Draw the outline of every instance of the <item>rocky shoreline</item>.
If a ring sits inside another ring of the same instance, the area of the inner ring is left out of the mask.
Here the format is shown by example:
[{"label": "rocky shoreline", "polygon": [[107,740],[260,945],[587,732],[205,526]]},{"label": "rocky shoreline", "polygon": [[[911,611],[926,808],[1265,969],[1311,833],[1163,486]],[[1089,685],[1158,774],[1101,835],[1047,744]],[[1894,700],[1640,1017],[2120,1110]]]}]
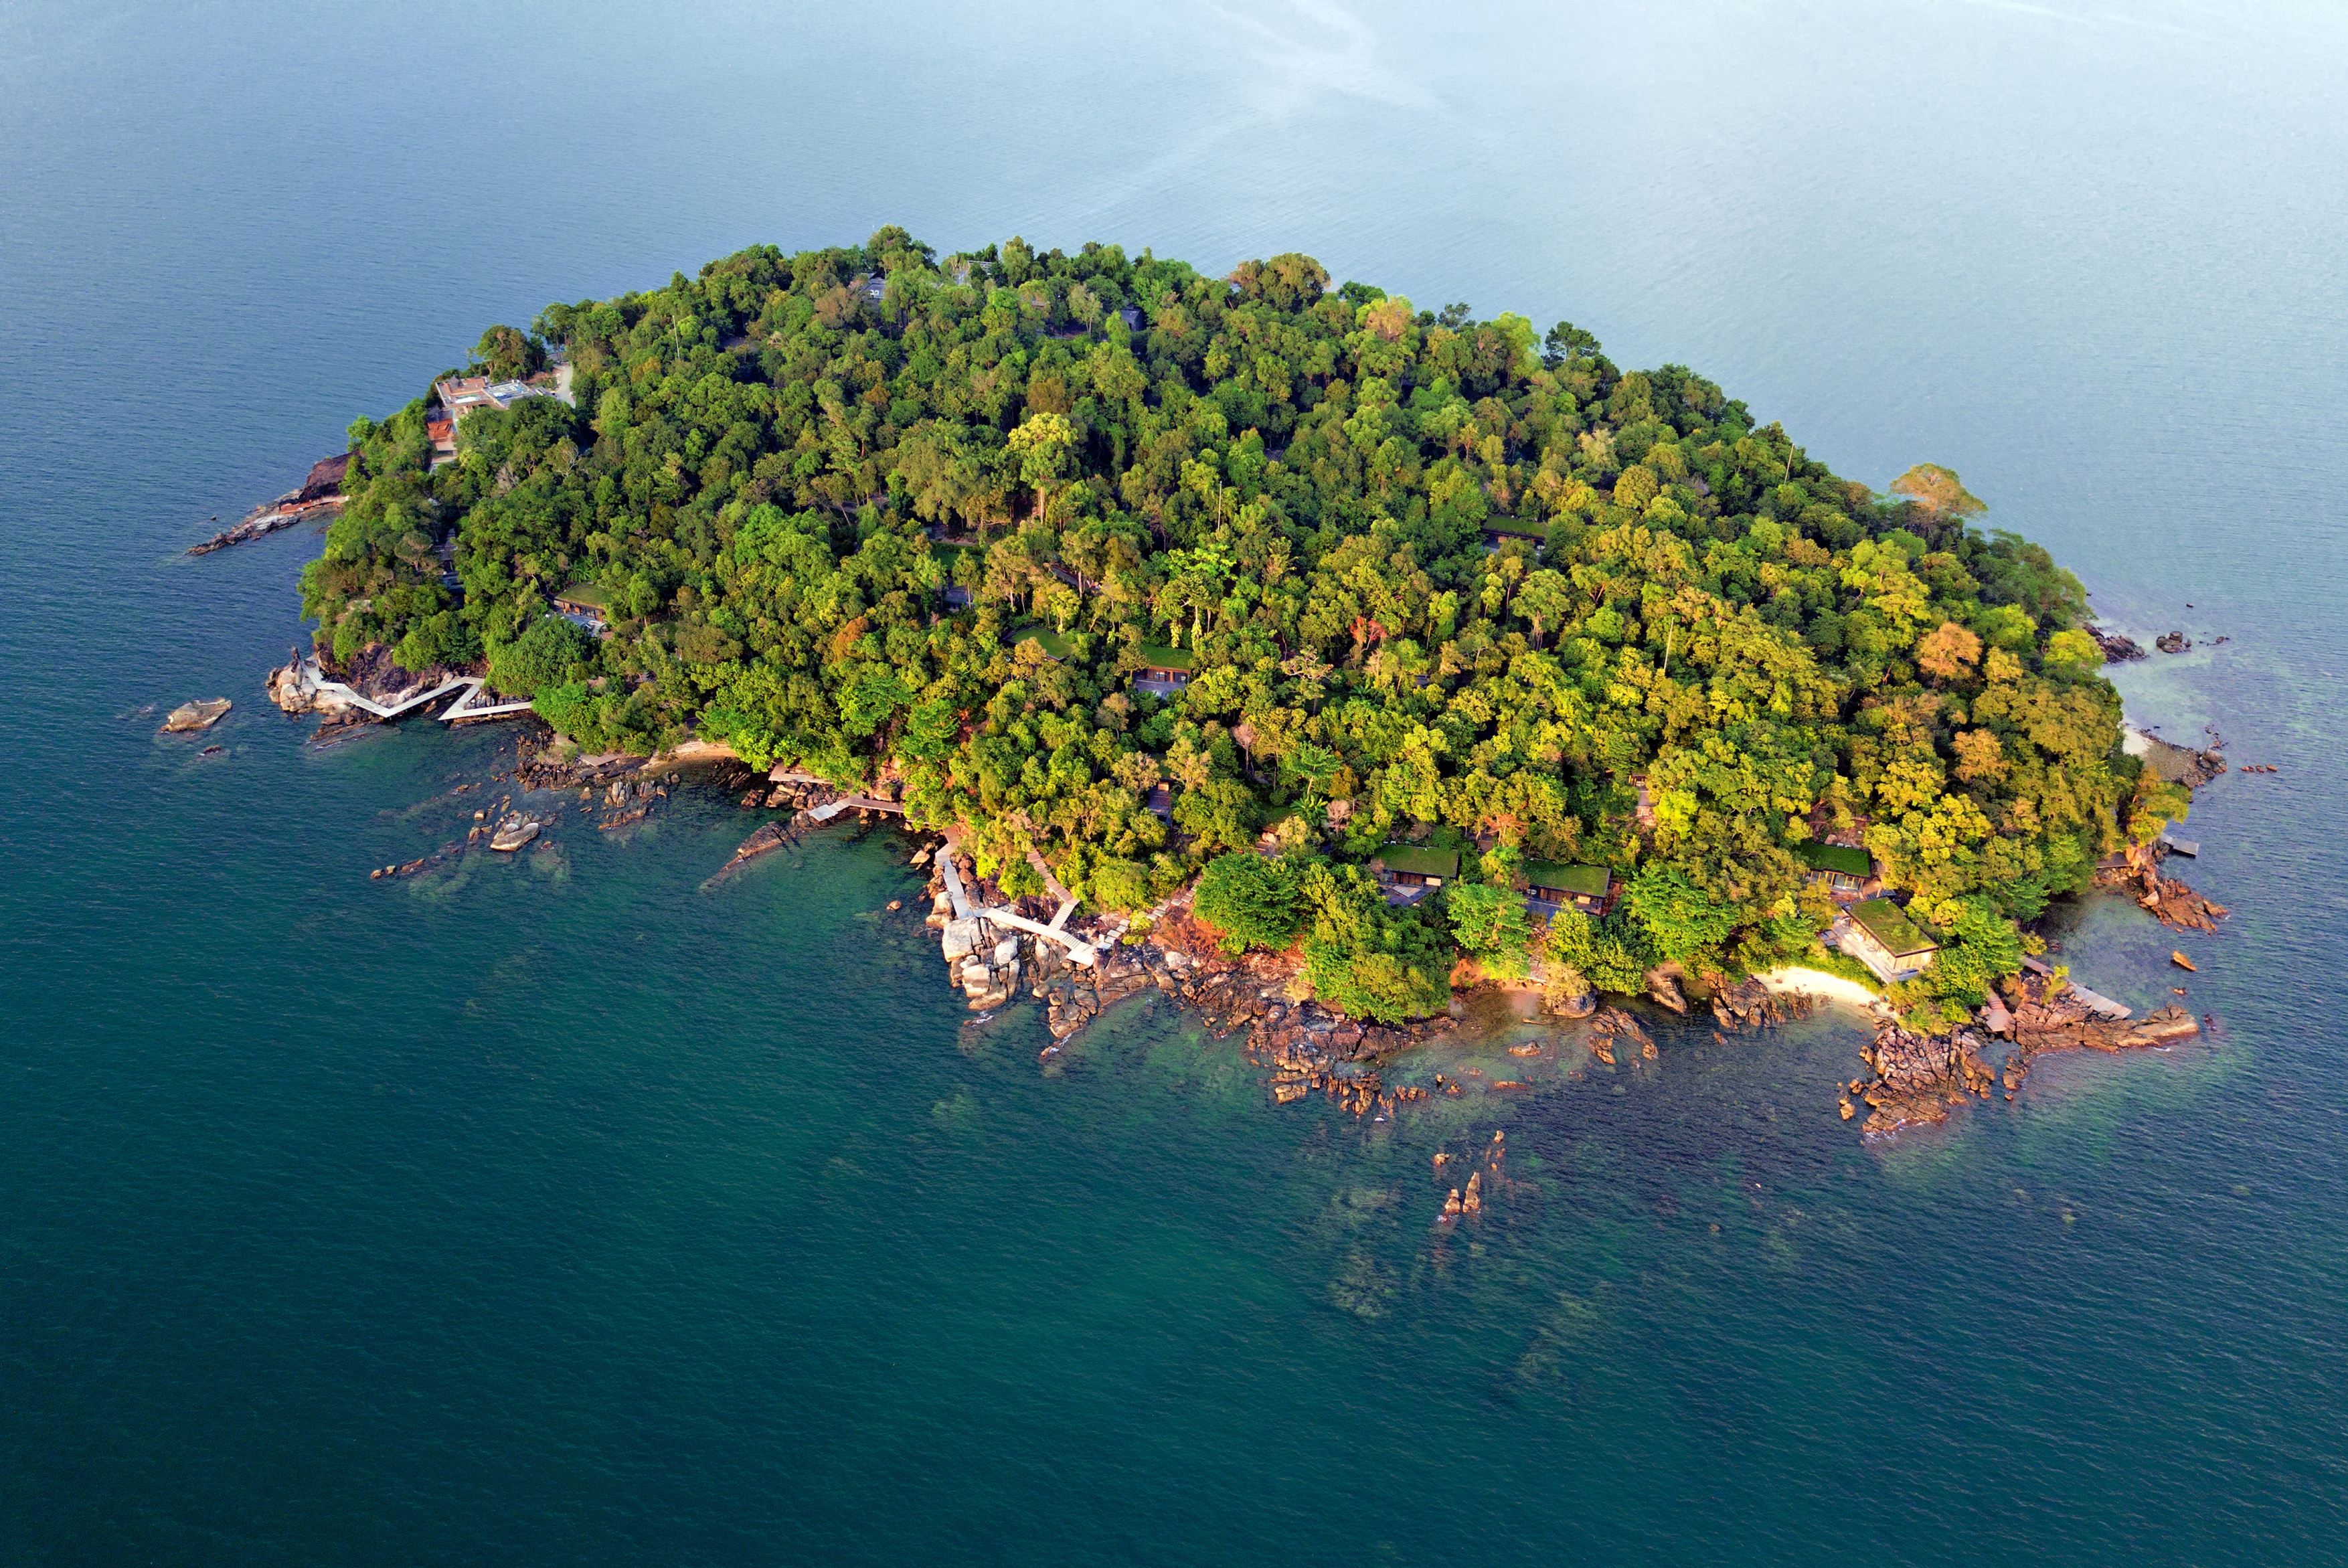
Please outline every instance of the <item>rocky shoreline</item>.
[{"label": "rocky shoreline", "polygon": [[2111,1016],[2107,1005],[2081,994],[2066,979],[2026,973],[2010,979],[1984,1011],[1982,1028],[1965,1027],[1944,1036],[1919,1036],[1893,1023],[1884,1025],[1861,1054],[1873,1076],[1850,1081],[1840,1108],[1846,1121],[1855,1116],[1854,1097],[1870,1109],[1862,1131],[1873,1135],[1944,1120],[1952,1109],[2002,1088],[2007,1101],[2014,1100],[2035,1056],[2082,1048],[2108,1052],[2160,1046],[2200,1034],[2202,1026],[2182,1007],[2169,1003],[2137,1021]]},{"label": "rocky shoreline", "polygon": [[[1123,1000],[1153,993],[1200,1016],[1218,1040],[1242,1033],[1241,1052],[1277,1105],[1323,1093],[1355,1115],[1383,1119],[1410,1100],[1462,1093],[1460,1081],[1434,1073],[1435,1089],[1385,1081],[1382,1063],[1455,1031],[1467,1010],[1456,996],[1449,1014],[1393,1026],[1354,1020],[1305,995],[1296,953],[1230,956],[1189,916],[1184,896],[1134,921],[1071,917],[1075,909],[1007,897],[962,859],[956,874],[979,908],[1016,917],[1017,926],[977,913],[958,917],[942,871],[953,845],[940,842],[913,855],[912,865],[929,866],[932,926],[954,984],[981,1020],[1024,992],[1044,1005],[1048,1064],[1074,1035]],[[2012,1101],[2037,1054],[2076,1048],[2116,1051],[2168,1043],[2201,1032],[2189,1012],[2172,1004],[2133,1024],[2111,1015],[2115,1006],[2057,978],[2024,974],[2004,983],[1973,1025],[1930,1037],[1886,1022],[1861,1053],[1870,1074],[1848,1083],[1839,1109],[1848,1121],[1865,1104],[1867,1134],[1943,1120],[1952,1107],[2003,1089]],[[511,778],[520,792],[578,792],[581,807],[607,833],[645,819],[680,777],[654,757],[558,753],[541,732],[520,742]],[[862,823],[899,809],[893,801],[849,794],[809,776],[771,780],[725,755],[712,784],[747,808],[792,813],[760,824],[702,886],[715,887],[749,863],[854,810]],[[1644,977],[1648,1000],[1684,1020],[1708,1007],[1715,1041],[1806,1014],[1818,999],[1773,990],[1760,979],[1695,979],[1667,964]],[[2137,845],[2100,872],[2098,885],[2132,891],[2139,906],[2170,928],[2210,933],[2229,910],[2158,869],[2168,845]],[[1657,1042],[1628,1010],[1601,1005],[1580,977],[1564,972],[1541,988],[1540,1012],[1561,1020],[1592,1019],[1583,1039],[1592,1060],[1612,1068],[1625,1053],[1657,1061]],[[479,845],[502,851],[549,847],[553,814],[511,812],[512,794],[476,815],[467,840],[415,861],[372,869],[371,878],[404,877]],[[2228,770],[2219,751],[2197,752],[2146,734],[2153,765],[2190,789]],[[394,703],[447,678],[445,671],[415,674],[388,667],[387,653],[349,673],[354,689],[382,688]],[[271,677],[271,696],[290,712],[305,711],[298,659]],[[331,714],[314,740],[325,741],[382,721],[355,710]],[[190,704],[189,721],[210,721],[211,704]],[[1530,1085],[1495,1077],[1488,1091],[1523,1090]],[[1076,940],[1073,954],[1051,932]]]},{"label": "rocky shoreline", "polygon": [[[1463,1093],[1461,1079],[1433,1072],[1433,1087],[1388,1081],[1386,1061],[1455,1033],[1470,1009],[1457,995],[1447,1013],[1392,1026],[1353,1019],[1303,994],[1297,953],[1226,955],[1178,897],[1143,919],[1072,921],[1067,929],[1089,941],[1097,956],[1090,965],[1070,961],[1053,940],[974,915],[957,917],[942,866],[953,849],[942,844],[917,852],[913,864],[931,866],[929,925],[941,932],[941,954],[968,1008],[983,1020],[1023,992],[1043,1004],[1050,1042],[1038,1057],[1049,1068],[1071,1039],[1121,1001],[1152,994],[1196,1015],[1217,1040],[1241,1037],[1241,1057],[1259,1072],[1273,1104],[1289,1104],[1319,1093],[1357,1117],[1383,1120],[1411,1101]],[[1598,1006],[1578,977],[1561,975],[1543,989],[1529,981],[1500,989],[1536,992],[1539,1015],[1561,1020],[1592,1020],[1582,1040],[1594,1061],[1615,1066],[1619,1052],[1653,1062],[1661,1056],[1655,1039],[1621,1006]],[[1718,1043],[1729,1033],[1766,1029],[1810,1012],[1815,998],[1774,993],[1756,979],[1704,989]],[[1016,909],[1019,904],[980,877],[966,859],[956,858],[955,874],[975,906]],[[1532,1084],[1496,1077],[1483,1085],[1489,1091],[1523,1091]],[[1688,1003],[1670,977],[1660,977],[1685,1012]],[[1509,1047],[1511,1055],[1544,1055],[1544,1047]]]},{"label": "rocky shoreline", "polygon": [[188,556],[200,556],[255,539],[308,519],[330,518],[339,513],[344,504],[341,489],[352,454],[346,454],[321,460],[313,466],[303,486],[254,507],[242,521],[186,550]]}]

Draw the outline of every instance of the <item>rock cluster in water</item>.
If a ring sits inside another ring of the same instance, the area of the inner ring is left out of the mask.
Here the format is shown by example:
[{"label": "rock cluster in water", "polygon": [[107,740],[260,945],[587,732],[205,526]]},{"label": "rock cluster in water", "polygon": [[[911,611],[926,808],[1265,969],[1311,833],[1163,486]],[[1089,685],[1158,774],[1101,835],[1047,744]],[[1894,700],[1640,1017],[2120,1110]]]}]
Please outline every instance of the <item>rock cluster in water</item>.
[{"label": "rock cluster in water", "polygon": [[2146,658],[2146,651],[2130,638],[2119,634],[2106,632],[2098,627],[2090,624],[2085,630],[2096,641],[2107,661],[2122,662]]},{"label": "rock cluster in water", "polygon": [[[2171,1003],[2137,1020],[2112,1017],[2113,1005],[2083,997],[2065,979],[2027,973],[2002,981],[2003,993],[1983,1009],[1982,1027],[1966,1026],[1943,1036],[1921,1036],[1895,1024],[1886,1024],[1862,1053],[1873,1077],[1851,1082],[1848,1090],[1870,1108],[1864,1130],[1872,1133],[1942,1120],[1952,1107],[2002,1087],[2008,1101],[2014,1098],[2035,1055],[2083,1048],[2112,1052],[2164,1044],[2199,1034],[2201,1027],[2185,1009]],[[1987,1060],[1999,1034],[2012,1041],[2001,1065]],[[1854,1114],[1847,1099],[1843,1115]]]}]

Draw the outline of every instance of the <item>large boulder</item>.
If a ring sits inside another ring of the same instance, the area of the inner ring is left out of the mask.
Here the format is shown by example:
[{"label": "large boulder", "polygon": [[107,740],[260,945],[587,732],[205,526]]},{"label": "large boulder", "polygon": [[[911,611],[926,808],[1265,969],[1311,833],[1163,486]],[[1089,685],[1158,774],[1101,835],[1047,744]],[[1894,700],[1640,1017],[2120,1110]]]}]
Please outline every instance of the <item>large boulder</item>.
[{"label": "large boulder", "polygon": [[945,925],[942,934],[942,952],[946,963],[955,964],[979,949],[983,940],[980,919],[973,916],[955,917]]},{"label": "large boulder", "polygon": [[181,733],[201,731],[215,723],[230,710],[232,703],[227,698],[192,701],[171,711],[161,726],[164,733]]},{"label": "large boulder", "polygon": [[1659,967],[1647,972],[1646,979],[1649,998],[1658,1004],[1684,1017],[1688,1010],[1688,1004],[1681,990],[1676,976],[1664,967]]},{"label": "large boulder", "polygon": [[1597,999],[1586,978],[1577,970],[1568,968],[1559,968],[1548,975],[1543,1004],[1549,1012],[1572,1019],[1587,1018],[1597,1009]]}]

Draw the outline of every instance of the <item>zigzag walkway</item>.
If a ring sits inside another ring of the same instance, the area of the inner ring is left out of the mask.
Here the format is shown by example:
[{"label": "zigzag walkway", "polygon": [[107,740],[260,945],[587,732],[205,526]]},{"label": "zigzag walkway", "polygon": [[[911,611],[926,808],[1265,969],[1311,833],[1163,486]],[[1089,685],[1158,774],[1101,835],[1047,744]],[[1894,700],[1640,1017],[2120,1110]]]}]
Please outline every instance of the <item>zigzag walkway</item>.
[{"label": "zigzag walkway", "polygon": [[532,704],[527,700],[500,702],[478,702],[486,684],[479,676],[454,676],[438,686],[391,706],[368,699],[345,683],[324,680],[314,657],[302,662],[299,689],[306,693],[325,695],[386,721],[412,712],[455,691],[463,693],[438,719],[445,723],[504,717],[530,712]]}]

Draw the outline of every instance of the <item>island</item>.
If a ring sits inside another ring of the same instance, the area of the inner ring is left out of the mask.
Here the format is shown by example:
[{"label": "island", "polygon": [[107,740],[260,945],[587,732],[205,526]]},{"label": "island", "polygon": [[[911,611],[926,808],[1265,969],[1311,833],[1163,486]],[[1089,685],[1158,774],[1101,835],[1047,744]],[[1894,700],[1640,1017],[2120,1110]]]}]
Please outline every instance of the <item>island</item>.
[{"label": "island", "polygon": [[[746,250],[649,292],[547,307],[528,331],[500,325],[407,407],[353,425],[338,512],[301,585],[320,671],[389,693],[478,678],[590,753],[655,755],[692,743],[939,830],[990,898],[1078,907],[1129,944],[1183,922],[1231,967],[1285,955],[1291,1001],[1388,1038],[1446,1011],[1456,982],[1534,985],[1581,1014],[1607,992],[1756,1016],[1749,979],[1797,968],[1866,989],[1910,1037],[1944,1040],[1995,1009],[2053,1005],[2032,922],[2105,874],[2141,875],[2188,792],[2128,753],[2080,582],[2034,543],[1977,524],[1982,506],[1948,468],[1921,464],[1880,492],[1843,477],[1686,366],[1622,371],[1586,330],[1414,302],[1289,253],[1217,274],[1107,243],[1041,252],[1020,240],[946,257],[892,226],[857,247]],[[974,1006],[1004,996],[975,936],[983,978]]]}]

